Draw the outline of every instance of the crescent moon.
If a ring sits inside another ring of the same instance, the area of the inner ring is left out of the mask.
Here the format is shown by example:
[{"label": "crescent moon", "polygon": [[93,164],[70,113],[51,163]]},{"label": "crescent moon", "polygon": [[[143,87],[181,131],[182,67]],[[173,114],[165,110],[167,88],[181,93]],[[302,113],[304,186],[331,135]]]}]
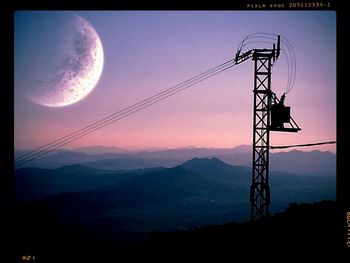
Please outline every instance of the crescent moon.
[{"label": "crescent moon", "polygon": [[102,43],[95,29],[84,19],[78,15],[74,15],[74,27],[70,28],[71,32],[67,33],[64,54],[51,73],[49,78],[44,81],[40,81],[38,86],[30,98],[35,102],[42,105],[52,107],[61,107],[73,104],[79,101],[88,95],[94,88],[98,82],[103,70],[104,58]]}]

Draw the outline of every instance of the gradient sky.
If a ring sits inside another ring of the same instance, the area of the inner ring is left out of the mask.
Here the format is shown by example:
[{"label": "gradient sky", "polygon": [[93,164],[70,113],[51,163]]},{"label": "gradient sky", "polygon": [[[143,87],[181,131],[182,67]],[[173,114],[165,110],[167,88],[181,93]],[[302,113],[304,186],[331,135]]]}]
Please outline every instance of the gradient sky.
[{"label": "gradient sky", "polygon": [[[21,12],[15,14],[15,149],[35,148],[64,136],[128,106],[220,64],[234,57],[237,47],[243,38],[255,32],[264,32],[280,34],[287,38],[293,46],[296,56],[297,68],[296,81],[293,89],[287,95],[285,103],[291,107],[291,115],[302,129],[300,133],[291,133],[271,132],[271,145],[310,143],[336,139],[336,13],[331,11],[150,11],[81,11],[76,13],[91,23],[101,38],[105,56],[104,70],[97,86],[87,97],[75,104],[60,108],[49,108],[35,104],[24,97],[20,83],[25,83],[25,78],[20,78],[16,72],[16,60],[20,51],[26,59],[26,48],[32,36],[24,35],[20,22]],[[253,61],[247,61],[146,109],[69,144],[64,148],[72,148],[94,145],[104,145],[131,149],[160,147],[169,148],[192,146],[201,147],[229,148],[244,144],[252,144],[253,86]],[[287,79],[287,65],[285,57],[281,56],[272,70],[272,90],[280,97],[285,90]],[[318,147],[318,149],[335,151],[335,145]],[[33,68],[28,68],[28,74],[35,74],[35,61],[33,57]],[[313,151],[316,147],[302,149]],[[251,48],[259,48],[261,44],[257,44]]]}]

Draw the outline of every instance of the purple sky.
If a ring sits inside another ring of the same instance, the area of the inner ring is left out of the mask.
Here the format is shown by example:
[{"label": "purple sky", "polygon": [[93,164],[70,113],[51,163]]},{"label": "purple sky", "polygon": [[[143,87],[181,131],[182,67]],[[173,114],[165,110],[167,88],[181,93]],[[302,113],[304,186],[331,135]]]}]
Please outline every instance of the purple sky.
[{"label": "purple sky", "polygon": [[[141,12],[137,11],[95,12],[75,12],[92,24],[101,38],[105,56],[104,70],[98,84],[88,96],[79,102],[70,106],[59,108],[49,108],[35,104],[24,97],[21,92],[22,87],[17,83],[25,83],[25,78],[16,73],[16,58],[15,62],[15,148],[20,149],[36,148],[64,136],[119,110],[216,66],[234,57],[237,47],[244,37],[256,32],[263,32],[280,34],[287,38],[293,46],[296,56],[296,81],[294,87],[286,98],[286,104],[291,106],[291,115],[302,129],[300,133],[283,133],[271,132],[271,145],[310,143],[336,139],[336,13],[332,11],[193,11],[173,12],[167,11]],[[65,146],[66,149],[92,145],[106,145],[132,149],[162,147],[168,148],[192,146],[201,147],[229,148],[243,144],[252,144],[253,76],[253,61],[249,61],[237,66],[157,104]],[[280,97],[285,90],[287,81],[287,65],[285,57],[281,56],[274,67],[272,75],[272,89]],[[22,38],[15,38],[15,53],[27,52],[25,37],[30,43],[30,35]],[[15,26],[15,37],[23,33],[18,22]],[[335,151],[335,145],[318,147],[318,149]],[[35,60],[32,68],[28,68],[28,74],[35,74]],[[262,45],[257,43],[250,48],[258,48]],[[15,20],[22,15],[17,13]],[[303,150],[317,149],[314,147]]]}]

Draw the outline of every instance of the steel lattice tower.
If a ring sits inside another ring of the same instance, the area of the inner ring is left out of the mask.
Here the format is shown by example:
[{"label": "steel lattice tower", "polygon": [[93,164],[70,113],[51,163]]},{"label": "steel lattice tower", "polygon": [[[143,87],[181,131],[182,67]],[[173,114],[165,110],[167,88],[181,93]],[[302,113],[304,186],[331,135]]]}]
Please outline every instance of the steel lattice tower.
[{"label": "steel lattice tower", "polygon": [[236,59],[239,63],[249,58],[251,53],[254,64],[254,87],[253,91],[254,95],[253,124],[253,149],[252,172],[252,182],[250,190],[251,216],[251,220],[269,217],[270,192],[269,177],[269,160],[270,138],[270,131],[287,132],[297,132],[301,130],[294,120],[290,115],[290,107],[286,107],[284,104],[285,93],[279,100],[271,89],[271,71],[273,63],[279,57],[280,49],[280,38],[278,35],[277,46],[277,50],[274,43],[273,49],[255,49],[244,54]]},{"label": "steel lattice tower", "polygon": [[269,182],[269,137],[271,117],[270,111],[272,98],[271,85],[271,75],[272,59],[275,59],[275,50],[260,50],[256,49],[253,56],[254,64],[254,102],[253,125],[253,148],[252,183],[250,191],[251,215],[252,220],[269,216],[270,191]]},{"label": "steel lattice tower", "polygon": [[253,147],[252,170],[252,183],[250,189],[251,219],[252,220],[268,217],[269,215],[270,194],[269,177],[269,160],[270,138],[270,131],[287,132],[297,132],[301,130],[294,120],[290,115],[290,107],[284,106],[285,94],[282,95],[280,101],[271,89],[271,71],[273,63],[277,60],[280,54],[280,37],[278,34],[277,39],[277,49],[274,43],[272,49],[251,49],[241,54],[241,49],[236,53],[235,64],[239,64],[252,58],[254,62],[254,87],[253,91],[254,95],[253,124]]}]

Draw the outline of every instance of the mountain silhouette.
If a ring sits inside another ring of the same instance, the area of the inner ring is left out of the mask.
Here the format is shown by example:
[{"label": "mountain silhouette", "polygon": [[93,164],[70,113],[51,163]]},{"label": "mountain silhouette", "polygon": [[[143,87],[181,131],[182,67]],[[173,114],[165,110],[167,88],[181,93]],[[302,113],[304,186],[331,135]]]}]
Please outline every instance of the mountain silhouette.
[{"label": "mountain silhouette", "polygon": [[[83,165],[74,165],[66,166],[56,169],[22,168],[15,171],[16,193],[17,200],[21,202],[28,202],[37,200],[45,196],[68,192],[72,193],[86,191],[104,193],[113,192],[113,195],[125,195],[130,196],[130,191],[135,191],[134,199],[144,201],[159,195],[160,200],[165,197],[179,199],[184,196],[206,196],[211,200],[219,199],[235,203],[239,200],[246,203],[251,177],[251,169],[247,167],[230,165],[217,158],[195,158],[185,162],[181,165],[170,168],[155,167],[146,169],[114,171],[91,168]],[[308,201],[312,198],[330,199],[334,198],[335,188],[335,177],[328,176],[324,177],[317,176],[299,175],[285,172],[273,171],[270,176],[270,180],[272,191],[272,198],[278,202]]]},{"label": "mountain silhouette", "polygon": [[[113,171],[90,168],[82,165],[71,165],[56,169],[24,168],[16,170],[15,176],[16,188],[16,201],[21,204],[33,205],[44,213],[49,210],[52,215],[56,214],[67,222],[75,216],[80,220],[79,214],[84,215],[84,211],[75,214],[64,210],[64,207],[77,207],[76,211],[87,206],[98,215],[102,214],[106,217],[116,217],[125,222],[136,222],[137,230],[176,229],[247,219],[249,212],[249,189],[251,177],[251,169],[246,167],[229,165],[217,158],[195,158],[172,168],[164,168],[160,167],[127,171]],[[307,202],[325,199],[335,199],[335,177],[326,176],[306,176],[283,172],[271,172],[270,180],[271,186],[271,209],[273,213],[283,210],[290,202]]]},{"label": "mountain silhouette", "polygon": [[[54,169],[64,166],[76,164],[81,164],[92,168],[108,170],[128,170],[149,168],[156,167],[165,167],[170,168],[182,164],[188,160],[195,158],[217,158],[229,164],[236,166],[245,166],[250,167],[252,158],[250,146],[245,146],[228,149],[190,148],[185,148],[165,150],[149,151],[129,152],[111,148],[105,148],[96,146],[85,150],[78,149],[77,152],[73,151],[60,151],[33,161],[27,164],[25,167],[33,167]],[[314,151],[306,152],[293,150],[286,152],[270,152],[270,171],[281,171],[305,175],[335,175],[336,169],[336,154],[329,152]]]}]

